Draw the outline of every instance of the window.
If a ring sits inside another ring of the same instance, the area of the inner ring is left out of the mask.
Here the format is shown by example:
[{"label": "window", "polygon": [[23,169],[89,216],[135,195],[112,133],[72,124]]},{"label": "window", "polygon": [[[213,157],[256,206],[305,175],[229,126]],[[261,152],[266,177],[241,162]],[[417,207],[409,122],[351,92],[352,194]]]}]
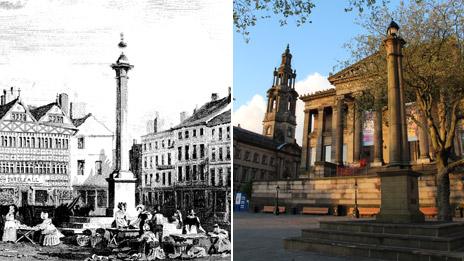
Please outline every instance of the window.
[{"label": "window", "polygon": [[219,156],[219,160],[222,161],[223,159],[223,152],[222,147],[220,147],[218,148]]},{"label": "window", "polygon": [[147,149],[146,143],[143,144],[144,146],[143,150],[146,151]]},{"label": "window", "polygon": [[107,194],[105,190],[98,190],[97,193],[97,207],[102,208],[108,207],[107,206]]},{"label": "window", "polygon": [[[59,115],[50,115],[49,118],[49,122],[54,123],[63,123],[63,116]],[[25,117],[24,120],[25,122]]]},{"label": "window", "polygon": [[249,151],[245,151],[245,160],[248,161],[250,160],[250,152]]},{"label": "window", "polygon": [[264,155],[263,154],[261,163],[264,165],[268,164],[267,163],[267,157],[268,156]]},{"label": "window", "polygon": [[201,159],[204,158],[205,154],[205,149],[204,144],[200,144],[200,157]]},{"label": "window", "polygon": [[223,170],[224,169],[220,168],[218,170],[218,186],[222,186],[223,184]]},{"label": "window", "polygon": [[168,163],[166,164],[171,165],[171,153],[166,154],[168,155]]},{"label": "window", "polygon": [[203,165],[199,165],[200,180],[203,181],[205,180],[204,170],[204,166]]},{"label": "window", "polygon": [[195,137],[196,137],[196,129],[193,129],[193,131],[192,136]]},{"label": "window", "polygon": [[215,129],[214,128],[211,130],[212,134],[212,139],[214,139],[215,133]]},{"label": "window", "polygon": [[166,141],[162,140],[162,148],[165,148],[165,142]]},{"label": "window", "polygon": [[96,174],[101,175],[102,175],[102,161],[96,161],[95,164],[95,170]]},{"label": "window", "polygon": [[194,159],[194,161],[197,157],[197,145],[193,145],[192,152],[192,159]]},{"label": "window", "polygon": [[182,181],[182,168],[180,165],[178,168],[178,181]]},{"label": "window", "polygon": [[153,158],[151,155],[149,159],[150,159],[150,169],[153,169]]},{"label": "window", "polygon": [[148,161],[147,163],[148,159],[146,156],[144,159],[144,168],[147,168]]},{"label": "window", "polygon": [[259,157],[258,153],[254,153],[253,158],[253,162],[254,162],[258,163],[259,161]]},{"label": "window", "polygon": [[168,172],[168,185],[170,186],[172,182],[171,173],[172,172]]},{"label": "window", "polygon": [[156,155],[155,158],[155,165],[158,166],[159,164],[158,155]]},{"label": "window", "polygon": [[21,121],[26,121],[26,114],[24,113],[17,112],[13,112],[12,115],[12,120]]},{"label": "window", "polygon": [[178,160],[180,161],[182,157],[182,147],[178,147]]},{"label": "window", "polygon": [[203,136],[204,134],[203,128],[200,128],[200,136]]},{"label": "window", "polygon": [[78,171],[77,175],[84,175],[85,167],[85,161],[83,160],[78,160],[77,163],[78,167]]},{"label": "window", "polygon": [[231,147],[227,146],[226,151],[226,160],[230,160],[231,156],[230,158],[230,148]]},{"label": "window", "polygon": [[158,141],[155,141],[155,149],[158,149]]},{"label": "window", "polygon": [[270,162],[271,167],[272,166],[274,166],[275,162],[275,160],[272,156]]},{"label": "window", "polygon": [[156,173],[155,180],[155,182],[159,182],[160,181],[160,177],[159,173]]},{"label": "window", "polygon": [[166,185],[166,174],[164,171],[162,174],[162,184],[165,185]]},{"label": "window", "polygon": [[187,146],[189,145],[185,146],[185,160],[189,160],[189,146]]},{"label": "window", "polygon": [[230,139],[230,126],[227,126],[226,131],[226,135],[227,139]]},{"label": "window", "polygon": [[185,179],[186,181],[190,180],[190,166],[186,166],[185,169],[186,167],[185,172]]},{"label": "window", "polygon": [[211,175],[210,180],[210,184],[211,186],[215,186],[216,182],[215,181],[215,170],[216,169],[212,168],[210,170]]},{"label": "window", "polygon": [[[78,140],[78,149],[84,149],[85,145],[85,142],[84,137],[79,137]],[[47,145],[47,139],[45,139],[45,143],[46,143],[45,147],[49,147]]]},{"label": "window", "polygon": [[46,203],[48,198],[48,194],[46,190],[35,190],[35,202],[39,204],[44,204]]},{"label": "window", "polygon": [[178,139],[182,139],[182,133],[180,130],[178,133]]},{"label": "window", "polygon": [[215,161],[216,159],[216,148],[213,147],[212,149],[211,156],[211,161]]},{"label": "window", "polygon": [[162,164],[160,164],[164,166],[165,165],[164,156],[165,155],[161,155],[161,158]]},{"label": "window", "polygon": [[332,146],[328,145],[323,147],[324,159],[327,162],[331,162],[331,147]]},{"label": "window", "polygon": [[151,152],[152,148],[152,143],[149,143],[149,149]]},{"label": "window", "polygon": [[197,165],[193,165],[192,170],[192,178],[193,180],[197,180]]},{"label": "window", "polygon": [[219,138],[217,139],[222,140],[222,128],[218,128],[218,134]]},{"label": "window", "polygon": [[187,129],[184,134],[186,139],[189,138],[189,132]]}]

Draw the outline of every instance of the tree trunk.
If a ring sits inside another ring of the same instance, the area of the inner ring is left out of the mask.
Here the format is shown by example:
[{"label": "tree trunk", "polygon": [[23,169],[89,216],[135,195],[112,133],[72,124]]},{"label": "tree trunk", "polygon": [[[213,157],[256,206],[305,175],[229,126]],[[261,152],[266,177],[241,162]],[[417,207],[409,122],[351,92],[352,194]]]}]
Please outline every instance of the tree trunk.
[{"label": "tree trunk", "polygon": [[438,155],[437,160],[437,192],[436,199],[437,197],[438,219],[439,221],[452,222],[452,213],[450,203],[450,184],[449,173],[446,166],[448,164],[444,163],[447,162],[446,158],[442,155]]}]

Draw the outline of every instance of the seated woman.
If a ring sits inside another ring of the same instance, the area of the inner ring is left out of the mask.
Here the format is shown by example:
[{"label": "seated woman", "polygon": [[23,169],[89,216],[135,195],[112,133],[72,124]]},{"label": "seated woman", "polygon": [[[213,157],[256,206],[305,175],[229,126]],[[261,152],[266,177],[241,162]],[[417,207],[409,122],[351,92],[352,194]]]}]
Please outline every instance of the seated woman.
[{"label": "seated woman", "polygon": [[120,228],[124,228],[128,227],[128,221],[126,215],[126,203],[122,202],[119,202],[118,205],[118,209],[114,214],[114,220],[112,224],[112,227]]},{"label": "seated woman", "polygon": [[53,220],[49,218],[48,213],[44,212],[41,212],[41,217],[43,221],[41,224],[37,225],[33,228],[37,230],[41,230],[41,234],[43,238],[42,246],[53,246],[57,245],[61,243],[60,238],[64,237],[64,235],[53,225],[52,221]]},{"label": "seated woman", "polygon": [[204,229],[202,227],[200,223],[200,221],[193,209],[192,209],[186,217],[184,221],[185,230],[186,234],[191,234],[206,233]]},{"label": "seated woman", "polygon": [[160,243],[158,239],[155,234],[151,231],[151,229],[150,225],[146,224],[144,224],[143,228],[144,232],[137,241],[141,242],[140,247],[140,251],[139,249],[140,256],[145,255],[147,260],[165,259],[165,254],[163,250],[160,245]]},{"label": "seated woman", "polygon": [[10,205],[9,210],[10,211],[6,214],[5,219],[4,227],[2,241],[6,242],[10,241],[11,242],[15,242],[17,238],[17,229],[19,226],[19,222],[14,218],[16,218],[17,208],[15,205]]},{"label": "seated woman", "polygon": [[[213,241],[214,243],[212,250],[214,249],[216,253],[223,253],[230,252],[231,250],[229,235],[228,231],[225,230],[220,228],[218,224],[214,224],[214,226],[213,231],[208,234],[212,237],[217,237],[217,240]],[[214,253],[210,253],[208,254],[212,254]]]}]

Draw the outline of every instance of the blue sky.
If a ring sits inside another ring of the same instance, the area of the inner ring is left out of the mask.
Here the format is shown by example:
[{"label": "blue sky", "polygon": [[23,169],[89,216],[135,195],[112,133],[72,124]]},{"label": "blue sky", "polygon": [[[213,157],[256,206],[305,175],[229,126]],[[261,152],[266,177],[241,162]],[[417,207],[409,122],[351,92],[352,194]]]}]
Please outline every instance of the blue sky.
[{"label": "blue sky", "polygon": [[[293,56],[292,66],[297,72],[296,90],[301,95],[333,87],[327,80],[328,75],[339,62],[349,58],[349,51],[342,46],[364,31],[356,22],[358,15],[357,11],[347,12],[343,11],[348,5],[348,1],[336,0],[315,0],[316,5],[311,16],[311,22],[298,28],[292,20],[287,26],[281,27],[277,19],[260,20],[256,26],[250,29],[250,43],[245,42],[242,35],[238,33],[234,33],[233,67],[234,71],[234,111],[233,124],[260,133],[262,132],[262,121],[266,105],[265,99],[266,91],[271,87],[273,68],[279,66],[281,55],[288,43]],[[296,114],[297,120],[296,137],[297,143],[301,142],[303,119],[303,103],[298,100]],[[400,1],[394,0],[392,6]]]},{"label": "blue sky", "polygon": [[317,72],[324,76],[328,75],[332,70],[333,66],[337,64],[337,60],[347,58],[347,52],[342,45],[361,32],[361,28],[354,24],[357,13],[344,11],[348,1],[331,0],[326,2],[321,0],[317,2],[312,14],[312,23],[298,27],[291,21],[288,26],[280,27],[277,19],[262,20],[250,30],[250,43],[245,43],[241,34],[234,32],[234,94],[236,100],[234,104],[236,109],[247,101],[256,93],[264,94],[271,84],[273,68],[278,66],[281,54],[288,42],[293,56],[293,66],[297,71],[297,79],[301,80],[310,74]]}]

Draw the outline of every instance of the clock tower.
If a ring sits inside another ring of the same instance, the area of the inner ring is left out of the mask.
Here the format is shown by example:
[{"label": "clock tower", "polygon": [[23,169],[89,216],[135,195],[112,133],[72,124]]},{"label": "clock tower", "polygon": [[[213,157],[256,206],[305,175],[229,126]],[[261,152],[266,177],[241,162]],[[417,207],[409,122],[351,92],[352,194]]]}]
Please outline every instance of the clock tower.
[{"label": "clock tower", "polygon": [[295,143],[295,136],[296,118],[295,113],[298,94],[295,90],[296,71],[291,69],[291,61],[292,57],[288,44],[287,47],[282,55],[282,59],[279,68],[273,70],[273,85],[267,92],[267,107],[263,123],[263,135],[267,136],[281,143]]}]

